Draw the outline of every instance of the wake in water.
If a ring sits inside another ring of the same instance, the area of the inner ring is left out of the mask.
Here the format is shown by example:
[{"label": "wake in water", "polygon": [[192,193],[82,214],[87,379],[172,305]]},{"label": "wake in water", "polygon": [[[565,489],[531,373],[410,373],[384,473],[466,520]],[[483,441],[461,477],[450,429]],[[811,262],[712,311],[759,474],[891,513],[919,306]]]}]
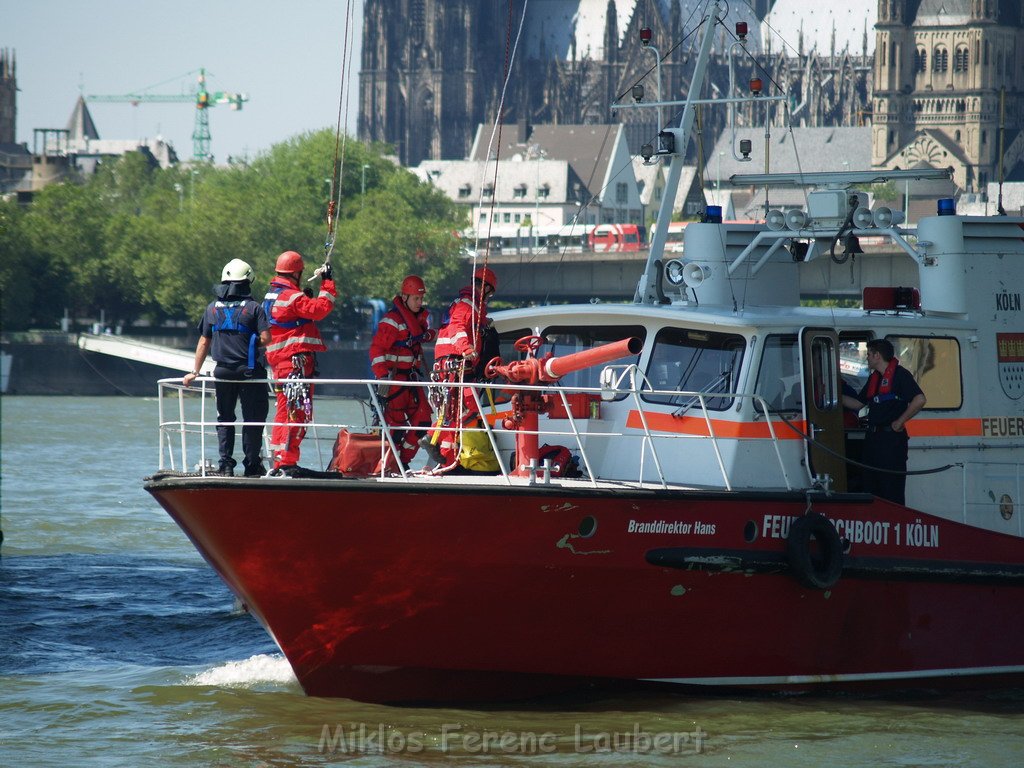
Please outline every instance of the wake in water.
[{"label": "wake in water", "polygon": [[255,688],[266,684],[299,686],[287,660],[281,654],[259,654],[242,661],[230,661],[197,674],[186,679],[184,684],[191,686],[208,686],[234,688]]}]

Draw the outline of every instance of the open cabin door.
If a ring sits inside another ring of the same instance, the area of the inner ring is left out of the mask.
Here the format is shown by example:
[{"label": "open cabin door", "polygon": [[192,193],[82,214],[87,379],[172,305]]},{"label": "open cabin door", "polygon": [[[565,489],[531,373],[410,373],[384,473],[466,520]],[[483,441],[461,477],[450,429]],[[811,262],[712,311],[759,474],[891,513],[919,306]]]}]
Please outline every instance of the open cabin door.
[{"label": "open cabin door", "polygon": [[803,392],[803,412],[808,434],[816,443],[805,442],[805,456],[811,477],[827,475],[831,477],[830,488],[844,493],[847,489],[847,481],[841,381],[839,377],[838,338],[834,329],[806,327],[801,330],[800,346]]}]

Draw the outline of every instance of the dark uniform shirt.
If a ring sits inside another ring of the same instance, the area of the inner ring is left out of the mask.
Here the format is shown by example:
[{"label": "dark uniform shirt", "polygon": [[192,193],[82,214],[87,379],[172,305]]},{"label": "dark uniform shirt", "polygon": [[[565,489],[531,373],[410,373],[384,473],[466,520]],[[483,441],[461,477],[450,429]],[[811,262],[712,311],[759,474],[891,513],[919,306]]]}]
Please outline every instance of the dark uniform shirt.
[{"label": "dark uniform shirt", "polygon": [[869,426],[888,426],[903,414],[912,399],[923,392],[909,371],[898,364],[894,371],[891,391],[887,394],[883,394],[880,381],[873,399],[868,397],[868,383],[864,386],[856,398],[865,403],[869,406],[868,422]]},{"label": "dark uniform shirt", "polygon": [[198,329],[201,335],[212,340],[211,356],[218,364],[217,368],[243,375],[250,367],[249,358],[251,334],[244,330],[232,330],[220,328],[214,333],[214,325],[224,326],[228,310],[232,313],[238,312],[237,319],[239,326],[253,332],[257,338],[257,345],[254,352],[255,360],[254,373],[261,378],[265,370],[262,350],[258,346],[258,335],[270,328],[263,306],[250,297],[239,298],[232,295],[213,302],[208,306],[199,324]]}]

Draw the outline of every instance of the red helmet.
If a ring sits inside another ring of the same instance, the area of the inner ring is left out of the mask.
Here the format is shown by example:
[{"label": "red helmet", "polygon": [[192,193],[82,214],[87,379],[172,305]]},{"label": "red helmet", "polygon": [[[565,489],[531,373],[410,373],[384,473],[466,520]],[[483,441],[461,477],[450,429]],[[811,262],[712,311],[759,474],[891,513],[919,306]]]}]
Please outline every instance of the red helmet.
[{"label": "red helmet", "polygon": [[497,290],[498,284],[496,275],[490,268],[482,267],[476,270],[474,274],[474,278],[487,284],[495,291]]},{"label": "red helmet", "polygon": [[422,279],[416,275],[408,275],[403,281],[399,292],[403,295],[425,295],[425,285]]},{"label": "red helmet", "polygon": [[285,251],[278,257],[275,268],[275,272],[286,273],[302,272],[304,268],[304,262],[302,256],[298,252],[292,251]]}]

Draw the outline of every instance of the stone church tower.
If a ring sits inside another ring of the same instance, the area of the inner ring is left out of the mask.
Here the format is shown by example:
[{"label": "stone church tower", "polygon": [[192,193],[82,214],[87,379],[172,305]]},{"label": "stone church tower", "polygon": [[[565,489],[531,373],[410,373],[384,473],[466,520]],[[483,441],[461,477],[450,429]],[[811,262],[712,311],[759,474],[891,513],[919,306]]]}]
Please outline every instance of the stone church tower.
[{"label": "stone church tower", "polygon": [[0,144],[9,143],[15,143],[16,121],[16,62],[13,52],[3,48],[0,52]]},{"label": "stone church tower", "polygon": [[[532,1],[502,103],[505,59],[519,26],[522,4],[512,3],[513,17],[509,18],[509,0],[365,0],[358,139],[392,144],[402,164],[413,167],[425,159],[460,159],[468,156],[477,124],[493,122],[503,102],[502,124],[593,124],[624,123],[627,141],[633,153],[658,134],[653,113],[630,110],[614,112],[609,108],[653,67],[652,53],[638,45],[639,29],[649,27],[662,55],[664,99],[682,99],[689,90],[695,50],[681,43],[692,35],[694,19],[681,0],[580,0],[576,3]],[[791,96],[794,123],[809,126],[861,124],[869,113],[872,70],[869,57],[834,49],[825,53],[800,49],[796,56],[766,51],[740,61],[737,83],[768,71],[773,82],[784,83]],[[718,34],[709,71],[709,93],[728,91],[728,65],[723,53],[731,40],[724,31]],[[772,0],[738,4],[754,27],[772,5]],[[709,110],[703,121],[705,136],[717,136],[726,118],[724,110]],[[748,124],[756,117],[750,107],[739,123]],[[646,79],[650,100],[656,96],[652,78]],[[772,120],[780,125],[786,116],[780,111]],[[697,150],[691,143],[691,162]]]},{"label": "stone church tower", "polygon": [[501,76],[505,20],[498,0],[367,0],[364,9],[364,28],[360,82],[360,107],[358,136],[363,140],[392,143],[403,164],[414,165],[426,158],[465,157],[477,124],[485,113],[488,102],[494,98],[494,86]]},{"label": "stone church tower", "polygon": [[954,181],[966,191],[984,191],[987,183],[997,181],[1000,143],[1000,99],[1004,92],[1005,127],[1003,161],[1005,177],[1024,178],[1024,96],[1017,85],[1024,79],[1024,12],[1020,0],[878,0],[873,105],[872,160],[874,167],[906,168],[925,163],[934,167],[954,166]]}]

